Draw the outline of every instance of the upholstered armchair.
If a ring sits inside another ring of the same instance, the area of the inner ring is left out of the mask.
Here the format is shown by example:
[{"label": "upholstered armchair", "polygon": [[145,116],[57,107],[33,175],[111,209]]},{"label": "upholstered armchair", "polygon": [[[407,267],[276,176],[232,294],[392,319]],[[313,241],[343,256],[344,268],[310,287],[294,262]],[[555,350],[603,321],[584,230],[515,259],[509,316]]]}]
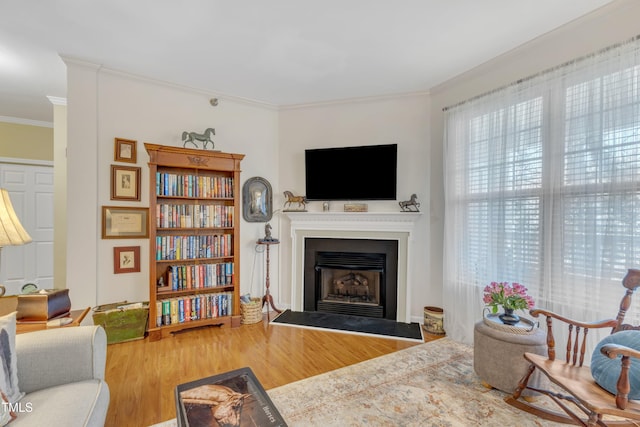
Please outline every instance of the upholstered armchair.
[{"label": "upholstered armchair", "polygon": [[104,426],[110,397],[109,390],[104,378],[105,371],[107,342],[105,330],[99,326],[80,326],[59,328],[20,334],[16,336],[16,354],[19,389],[26,394],[13,409],[18,417],[10,423],[11,427],[57,425],[72,426]]}]

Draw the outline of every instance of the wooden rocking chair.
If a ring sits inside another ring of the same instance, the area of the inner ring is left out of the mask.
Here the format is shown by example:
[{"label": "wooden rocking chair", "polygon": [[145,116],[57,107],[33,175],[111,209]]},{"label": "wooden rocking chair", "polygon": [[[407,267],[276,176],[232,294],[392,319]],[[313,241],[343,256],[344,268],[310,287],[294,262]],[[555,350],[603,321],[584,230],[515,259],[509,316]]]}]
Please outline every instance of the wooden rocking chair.
[{"label": "wooden rocking chair", "polygon": [[[629,376],[630,358],[640,358],[640,352],[630,348],[614,344],[605,344],[600,351],[611,359],[621,356],[621,372],[617,384],[617,395],[610,394],[596,383],[592,376],[590,367],[583,365],[587,336],[590,329],[599,328],[612,328],[612,334],[624,330],[640,330],[640,328],[623,323],[626,312],[630,306],[632,294],[640,285],[640,270],[629,269],[622,283],[627,290],[621,302],[617,318],[590,323],[574,321],[549,311],[538,309],[530,310],[533,317],[546,316],[548,353],[547,357],[526,352],[523,357],[532,364],[527,373],[520,382],[512,396],[505,397],[505,401],[511,405],[551,421],[584,426],[598,426],[619,425],[640,426],[640,401],[629,400],[627,397],[630,390]],[[569,330],[565,360],[555,360],[556,352],[552,324],[552,318],[567,325]],[[532,390],[550,397],[564,412],[547,409],[525,400],[521,394],[526,389]],[[527,385],[530,377],[536,369],[541,372],[562,391],[558,392],[535,388]],[[621,418],[603,418],[603,416],[612,416]]]}]

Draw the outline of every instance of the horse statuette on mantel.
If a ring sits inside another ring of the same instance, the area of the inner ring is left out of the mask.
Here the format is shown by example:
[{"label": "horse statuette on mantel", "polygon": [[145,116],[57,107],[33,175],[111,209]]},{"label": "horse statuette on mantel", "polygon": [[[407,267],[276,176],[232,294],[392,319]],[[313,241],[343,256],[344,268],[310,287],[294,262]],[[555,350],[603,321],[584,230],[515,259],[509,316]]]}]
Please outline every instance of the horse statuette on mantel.
[{"label": "horse statuette on mantel", "polygon": [[197,141],[202,142],[202,149],[208,149],[208,143],[211,143],[211,149],[214,150],[214,143],[210,136],[215,135],[215,128],[208,128],[201,134],[194,132],[190,132],[184,131],[182,134],[183,148],[189,143],[193,144],[196,148],[200,148],[196,142]]},{"label": "horse statuette on mantel", "polygon": [[401,211],[406,212],[419,212],[420,203],[418,202],[417,201],[417,197],[415,193],[411,195],[410,200],[406,201],[400,201],[399,204]]},{"label": "horse statuette on mantel", "polygon": [[290,207],[292,203],[297,203],[298,208],[297,211],[306,211],[306,205],[307,201],[306,196],[296,196],[290,191],[284,191],[284,195],[286,199],[283,209],[287,211]]}]

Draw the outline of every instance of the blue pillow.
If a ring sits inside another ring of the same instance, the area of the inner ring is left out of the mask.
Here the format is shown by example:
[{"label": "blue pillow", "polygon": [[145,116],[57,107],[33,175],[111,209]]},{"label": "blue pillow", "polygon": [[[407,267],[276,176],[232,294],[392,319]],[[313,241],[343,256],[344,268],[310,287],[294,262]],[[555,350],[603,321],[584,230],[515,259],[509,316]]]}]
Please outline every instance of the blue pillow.
[{"label": "blue pillow", "polygon": [[[591,372],[594,379],[599,386],[613,394],[617,394],[617,383],[621,370],[621,356],[611,359],[601,353],[600,349],[606,344],[616,344],[625,346],[640,351],[640,331],[623,331],[615,333],[606,337],[598,344],[594,350],[591,361]],[[631,389],[629,395],[629,399],[636,400],[640,400],[640,360],[631,357],[631,363],[629,371],[629,380]]]}]

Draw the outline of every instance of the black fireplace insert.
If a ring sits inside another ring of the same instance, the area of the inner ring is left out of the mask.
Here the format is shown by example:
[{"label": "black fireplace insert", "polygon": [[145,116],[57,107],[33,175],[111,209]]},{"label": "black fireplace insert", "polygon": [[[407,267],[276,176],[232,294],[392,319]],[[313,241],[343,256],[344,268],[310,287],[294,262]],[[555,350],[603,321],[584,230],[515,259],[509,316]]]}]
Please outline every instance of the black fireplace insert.
[{"label": "black fireplace insert", "polygon": [[395,240],[314,238],[306,238],[305,245],[304,310],[353,315],[376,318],[396,319],[397,309],[397,260],[398,244]]}]

